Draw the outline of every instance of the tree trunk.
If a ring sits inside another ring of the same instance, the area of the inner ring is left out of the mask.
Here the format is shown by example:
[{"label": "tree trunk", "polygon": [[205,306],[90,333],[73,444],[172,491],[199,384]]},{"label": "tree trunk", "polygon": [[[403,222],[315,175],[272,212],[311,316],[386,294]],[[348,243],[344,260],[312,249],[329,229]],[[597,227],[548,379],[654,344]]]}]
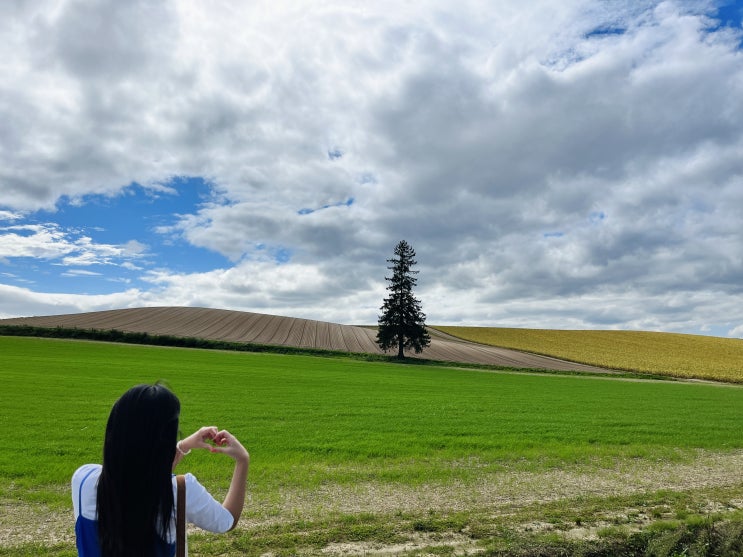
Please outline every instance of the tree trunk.
[{"label": "tree trunk", "polygon": [[398,344],[398,353],[397,358],[400,359],[404,359],[404,354],[403,350],[404,344],[403,340],[401,339]]}]

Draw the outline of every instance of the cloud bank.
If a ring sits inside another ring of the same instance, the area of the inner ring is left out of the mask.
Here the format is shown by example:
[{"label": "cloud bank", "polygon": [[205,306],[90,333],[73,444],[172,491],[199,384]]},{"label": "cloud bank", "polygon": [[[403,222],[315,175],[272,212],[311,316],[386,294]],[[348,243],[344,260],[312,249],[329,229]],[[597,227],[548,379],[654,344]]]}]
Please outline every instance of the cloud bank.
[{"label": "cloud bank", "polygon": [[[743,248],[739,212],[743,199],[743,31],[737,6],[712,2],[599,2],[593,1],[477,2],[276,2],[130,2],[70,0],[6,4],[0,10],[0,73],[0,263],[7,267],[0,294],[0,313],[7,316],[145,305],[199,305],[268,312],[347,323],[375,323],[384,293],[386,264],[398,239],[406,239],[418,252],[419,295],[429,323],[558,328],[620,328],[739,334],[743,323]],[[153,229],[163,242],[176,242],[223,256],[225,263],[196,271],[162,258],[133,222],[130,236],[113,245],[88,232],[74,235],[54,221],[61,202],[84,204],[90,195],[117,196],[133,184],[161,194],[189,186],[181,177],[196,177],[208,184],[211,196]],[[102,273],[110,287],[90,293],[41,289],[24,270],[44,257],[58,262],[60,272]],[[136,286],[121,290],[112,279],[118,266]]]}]

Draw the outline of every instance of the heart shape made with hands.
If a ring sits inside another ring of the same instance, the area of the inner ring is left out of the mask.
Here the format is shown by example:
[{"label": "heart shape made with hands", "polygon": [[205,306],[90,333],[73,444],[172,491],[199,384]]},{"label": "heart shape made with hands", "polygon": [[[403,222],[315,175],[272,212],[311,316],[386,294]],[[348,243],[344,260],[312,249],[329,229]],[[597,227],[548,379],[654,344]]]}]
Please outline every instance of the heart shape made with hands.
[{"label": "heart shape made with hands", "polygon": [[205,448],[219,447],[223,447],[229,444],[229,440],[224,431],[216,431],[216,427],[215,429],[210,428],[203,432],[201,436],[201,440],[206,446]]}]

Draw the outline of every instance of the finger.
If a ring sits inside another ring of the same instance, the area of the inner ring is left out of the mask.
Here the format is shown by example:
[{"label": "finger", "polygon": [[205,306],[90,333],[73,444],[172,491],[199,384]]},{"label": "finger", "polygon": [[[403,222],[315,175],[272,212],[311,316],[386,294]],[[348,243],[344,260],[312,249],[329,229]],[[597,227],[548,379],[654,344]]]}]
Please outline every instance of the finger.
[{"label": "finger", "polygon": [[229,439],[222,437],[218,437],[213,440],[213,441],[216,446],[225,446],[229,444]]},{"label": "finger", "polygon": [[214,442],[218,444],[223,445],[229,442],[234,437],[226,430],[220,430],[214,438]]},{"label": "finger", "polygon": [[214,426],[207,427],[201,428],[196,436],[195,443],[199,448],[206,448],[210,447],[216,437],[217,433],[217,428]]}]

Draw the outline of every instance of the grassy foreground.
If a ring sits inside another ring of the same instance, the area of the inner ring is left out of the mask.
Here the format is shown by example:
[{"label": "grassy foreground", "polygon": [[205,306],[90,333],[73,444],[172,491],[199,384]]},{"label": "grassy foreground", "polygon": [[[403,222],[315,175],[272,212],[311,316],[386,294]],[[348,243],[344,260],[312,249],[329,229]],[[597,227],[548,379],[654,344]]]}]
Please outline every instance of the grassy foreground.
[{"label": "grassy foreground", "polygon": [[436,326],[438,330],[462,339],[500,347],[526,351],[582,363],[621,370],[643,372],[682,378],[696,378],[743,383],[743,340],[738,339],[682,334],[633,331],[554,330],[480,327],[464,327]]},{"label": "grassy foreground", "polygon": [[[105,422],[112,402],[132,384],[167,379],[181,399],[183,432],[208,424],[228,428],[244,441],[252,456],[249,500],[241,528],[227,536],[192,535],[191,555],[275,555],[316,554],[340,544],[365,544],[398,547],[397,554],[416,554],[404,544],[424,539],[425,553],[451,554],[453,545],[441,541],[454,539],[490,555],[579,555],[578,550],[665,539],[671,548],[689,538],[688,546],[736,521],[735,511],[702,511],[712,499],[723,506],[743,496],[741,480],[668,491],[646,479],[667,465],[676,472],[699,463],[738,454],[742,448],[743,389],[705,385],[469,371],[299,356],[239,353],[45,339],[0,337],[3,366],[0,380],[0,476],[0,541],[0,555],[74,555],[68,484],[72,472],[82,463],[99,461]],[[227,488],[231,462],[197,451],[184,463],[216,496]],[[59,524],[56,535],[24,543],[13,537],[27,516]],[[568,541],[559,531],[592,523],[599,541]],[[659,520],[640,534],[629,528],[634,520],[627,508]],[[616,476],[617,490],[579,485],[579,481],[604,480]],[[533,546],[542,553],[515,553]],[[620,485],[634,482],[639,487],[627,490]]]}]

